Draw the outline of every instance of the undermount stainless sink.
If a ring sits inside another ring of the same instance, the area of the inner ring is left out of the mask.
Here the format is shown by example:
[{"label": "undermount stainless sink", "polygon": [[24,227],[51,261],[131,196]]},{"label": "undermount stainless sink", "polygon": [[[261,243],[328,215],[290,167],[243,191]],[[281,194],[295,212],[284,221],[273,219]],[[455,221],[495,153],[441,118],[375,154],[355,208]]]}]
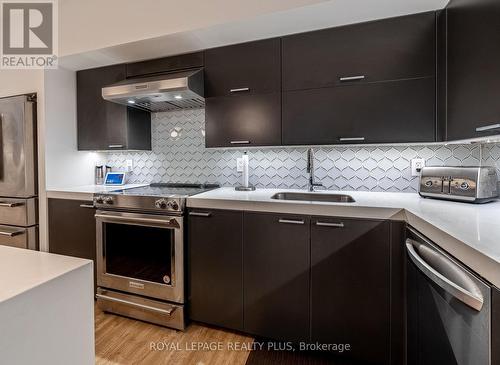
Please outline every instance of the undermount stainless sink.
[{"label": "undermount stainless sink", "polygon": [[270,199],[281,200],[304,201],[331,202],[336,203],[352,203],[356,201],[349,195],[341,194],[335,194],[313,193],[315,192],[308,193],[286,192],[280,192],[273,195]]}]

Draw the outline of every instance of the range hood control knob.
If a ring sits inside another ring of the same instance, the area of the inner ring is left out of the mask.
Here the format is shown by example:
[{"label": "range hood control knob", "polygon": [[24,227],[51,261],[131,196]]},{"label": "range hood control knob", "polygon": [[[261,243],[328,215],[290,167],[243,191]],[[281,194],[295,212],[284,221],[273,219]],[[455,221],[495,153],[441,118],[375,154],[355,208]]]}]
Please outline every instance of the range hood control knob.
[{"label": "range hood control knob", "polygon": [[168,205],[167,206],[167,201],[164,199],[160,199],[155,202],[155,207],[159,209],[166,209]]}]

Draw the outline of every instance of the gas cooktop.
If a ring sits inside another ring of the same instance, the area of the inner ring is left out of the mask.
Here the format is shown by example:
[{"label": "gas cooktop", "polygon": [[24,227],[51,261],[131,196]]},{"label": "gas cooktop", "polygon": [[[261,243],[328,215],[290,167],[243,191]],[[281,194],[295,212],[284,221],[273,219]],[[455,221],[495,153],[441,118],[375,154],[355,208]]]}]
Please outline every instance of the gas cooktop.
[{"label": "gas cooktop", "polygon": [[160,212],[181,214],[184,210],[186,198],[190,196],[214,189],[219,187],[219,185],[213,184],[190,184],[168,183],[153,183],[148,186],[118,190],[111,192],[94,194],[94,204],[97,208],[109,210],[114,210],[148,212],[153,212],[158,213]]},{"label": "gas cooktop", "polygon": [[219,185],[213,184],[191,184],[169,183],[154,183],[147,186],[127,189],[117,190],[110,193],[111,194],[116,194],[132,196],[166,197],[186,197],[190,196],[214,189],[219,187]]}]

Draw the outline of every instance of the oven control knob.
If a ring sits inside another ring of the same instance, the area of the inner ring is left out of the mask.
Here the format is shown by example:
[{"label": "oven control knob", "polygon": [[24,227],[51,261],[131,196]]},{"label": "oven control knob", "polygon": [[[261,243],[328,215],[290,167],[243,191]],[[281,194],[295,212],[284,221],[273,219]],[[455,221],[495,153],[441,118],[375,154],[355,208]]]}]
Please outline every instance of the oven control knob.
[{"label": "oven control knob", "polygon": [[164,199],[160,199],[155,202],[155,207],[159,209],[166,209],[167,207],[167,201]]},{"label": "oven control knob", "polygon": [[178,210],[179,208],[179,206],[177,202],[173,201],[171,202],[169,202],[169,208],[171,208],[173,210]]},{"label": "oven control knob", "polygon": [[103,204],[104,201],[102,196],[97,196],[95,199],[95,203],[98,204]]},{"label": "oven control knob", "polygon": [[461,189],[464,190],[468,190],[470,186],[469,187],[469,183],[465,182],[462,182],[460,186]]},{"label": "oven control knob", "polygon": [[113,198],[108,196],[109,197],[105,197],[104,199],[104,203],[106,204],[110,204],[109,205],[113,204]]}]

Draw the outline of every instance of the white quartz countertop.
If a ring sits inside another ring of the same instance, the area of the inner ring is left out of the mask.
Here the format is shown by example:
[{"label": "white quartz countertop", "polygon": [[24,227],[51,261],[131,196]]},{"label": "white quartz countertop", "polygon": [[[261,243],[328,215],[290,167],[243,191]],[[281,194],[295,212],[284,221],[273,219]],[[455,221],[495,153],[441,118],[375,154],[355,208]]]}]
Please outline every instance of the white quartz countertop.
[{"label": "white quartz countertop", "polygon": [[282,189],[258,189],[252,192],[239,192],[231,188],[220,188],[188,198],[187,206],[192,208],[258,211],[282,213],[378,219],[404,220],[496,286],[500,287],[500,201],[481,205],[426,199],[415,193],[404,193],[337,191],[321,191],[314,194],[334,193],[349,194],[355,199],[355,203],[340,203],[289,201],[274,200],[270,198],[278,192],[305,192],[304,190]]},{"label": "white quartz countertop", "polygon": [[85,265],[92,265],[92,261],[83,259],[23,249],[4,246],[0,246],[0,303],[8,300],[16,296],[64,275]]},{"label": "white quartz countertop", "polygon": [[64,187],[49,189],[47,191],[47,197],[50,198],[68,199],[79,200],[92,200],[93,194],[98,193],[103,193],[115,191],[124,189],[128,189],[138,187],[146,186],[149,184],[126,184],[119,186],[93,185],[87,185],[68,187]]}]

